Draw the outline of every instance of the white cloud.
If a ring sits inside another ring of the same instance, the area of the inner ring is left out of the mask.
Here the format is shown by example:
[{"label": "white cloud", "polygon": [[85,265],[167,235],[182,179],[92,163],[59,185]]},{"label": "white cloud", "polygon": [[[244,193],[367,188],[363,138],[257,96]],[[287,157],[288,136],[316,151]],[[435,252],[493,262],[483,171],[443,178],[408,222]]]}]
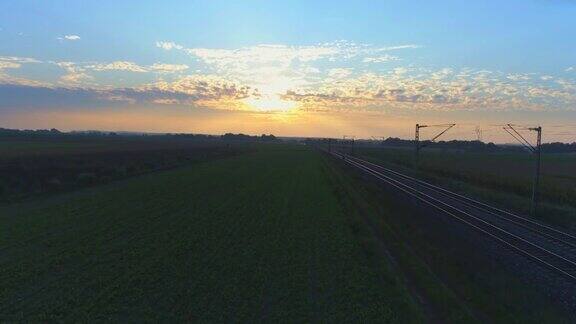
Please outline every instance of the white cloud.
[{"label": "white cloud", "polygon": [[170,64],[160,63],[156,63],[152,65],[151,64],[150,69],[153,71],[160,73],[169,73],[180,72],[188,69],[189,67],[188,65],[182,64]]},{"label": "white cloud", "polygon": [[576,67],[568,67],[565,71],[567,72],[576,71]]},{"label": "white cloud", "polygon": [[175,49],[180,50],[184,47],[173,42],[157,41],[155,46],[161,48],[165,50],[170,50]]},{"label": "white cloud", "polygon": [[[0,94],[4,100],[0,100],[0,108],[7,106],[11,108],[24,106],[29,108],[64,107],[80,108],[85,107],[104,107],[140,104],[187,105],[191,106],[231,110],[247,108],[242,104],[242,100],[254,94],[254,89],[235,82],[214,76],[202,75],[183,77],[171,82],[163,81],[139,87],[113,88],[107,88],[87,86],[79,86],[73,77],[66,77],[67,84],[55,86],[19,82],[15,79],[5,81],[0,74]],[[69,62],[60,62],[63,67],[75,66]],[[13,92],[12,89],[19,89]]]},{"label": "white cloud", "polygon": [[76,67],[76,63],[68,61],[63,61],[59,62],[55,62],[53,63],[60,67],[66,69],[70,68],[71,69]]},{"label": "white cloud", "polygon": [[[265,44],[234,49],[185,48],[183,50],[189,54],[197,57],[209,64],[213,64],[221,66],[233,64],[265,63],[276,62],[287,63],[295,61],[304,62],[310,62],[325,59],[332,61],[337,61],[348,60],[360,57],[368,62],[373,61],[387,61],[400,59],[398,57],[387,54],[375,56],[373,55],[386,51],[402,49],[413,49],[421,47],[417,45],[405,45],[386,47],[377,47],[367,44],[358,44],[353,42],[343,41],[337,41],[335,42],[304,46],[271,45]],[[174,47],[170,45],[168,46],[170,49]]]},{"label": "white cloud", "polygon": [[431,70],[413,67],[409,69],[400,67],[383,74],[369,73],[359,74],[334,82],[325,82],[313,87],[291,89],[283,96],[284,100],[297,101],[304,110],[378,110],[394,108],[399,109],[449,110],[543,110],[576,108],[576,83],[569,80],[556,80],[557,86],[549,85],[543,86],[532,79],[526,79],[527,75],[513,75],[512,78],[523,82],[509,82],[510,75],[499,72],[470,70],[454,71],[450,69]]},{"label": "white cloud", "polygon": [[94,80],[94,76],[89,74],[91,72],[97,72],[116,71],[142,73],[153,72],[163,74],[182,72],[189,68],[187,65],[181,64],[174,64],[158,63],[148,66],[143,66],[133,62],[127,61],[117,61],[106,63],[80,63],[64,61],[62,62],[50,62],[65,70],[66,74],[60,77],[59,83],[80,85],[81,83]]},{"label": "white cloud", "polygon": [[21,67],[21,65],[22,64],[9,61],[0,61],[0,70],[5,69],[15,69]]},{"label": "white cloud", "polygon": [[100,63],[87,66],[85,68],[96,71],[109,71],[114,70],[119,71],[140,72],[140,73],[149,71],[145,68],[133,62],[125,61],[116,61],[109,63]]},{"label": "white cloud", "polygon": [[352,69],[350,68],[333,68],[328,71],[328,76],[336,79],[340,79],[345,78],[351,75],[352,73]]},{"label": "white cloud", "polygon": [[363,62],[368,63],[383,63],[387,62],[400,60],[400,58],[396,56],[386,54],[384,55],[383,55],[375,57],[365,57],[363,60]]},{"label": "white cloud", "polygon": [[246,109],[246,105],[241,101],[250,97],[259,96],[258,90],[233,80],[213,75],[192,75],[181,77],[173,81],[159,81],[133,90],[137,93],[133,94],[124,92],[124,94],[142,101],[142,100],[160,104],[174,104],[199,106],[216,109],[237,110],[242,109]]},{"label": "white cloud", "polygon": [[156,63],[152,65],[148,66],[144,66],[128,61],[116,61],[109,63],[102,63],[94,64],[86,66],[86,68],[95,71],[123,71],[144,73],[145,72],[170,73],[181,72],[188,69],[190,66],[183,64],[178,64]]},{"label": "white cloud", "polygon": [[14,77],[10,76],[6,71],[8,69],[19,69],[23,64],[34,63],[41,63],[37,60],[32,58],[23,57],[7,56],[0,56],[0,82],[3,83],[28,84],[32,84],[36,85],[41,83],[35,81],[22,78]]},{"label": "white cloud", "polygon": [[432,72],[430,75],[431,78],[436,79],[444,79],[448,78],[453,74],[453,70],[449,68],[444,68],[437,71]]},{"label": "white cloud", "polygon": [[25,57],[5,56],[0,56],[0,61],[6,61],[20,63],[40,63],[42,62],[38,60],[33,58]]},{"label": "white cloud", "polygon": [[[93,99],[103,105],[102,100],[118,102],[124,104],[144,103],[190,105],[218,109],[246,109],[247,104],[254,106],[253,102],[260,103],[265,110],[265,105],[286,102],[303,110],[381,111],[391,109],[444,110],[547,110],[576,108],[576,81],[566,78],[555,78],[553,82],[541,82],[546,75],[533,74],[531,79],[525,81],[521,74],[518,82],[510,82],[510,75],[502,72],[467,69],[428,69],[411,66],[394,68],[384,72],[367,72],[348,67],[321,69],[306,65],[280,72],[274,68],[264,67],[257,72],[264,76],[276,77],[271,83],[272,88],[261,89],[247,82],[220,74],[182,75],[176,78],[169,78],[141,86],[121,89],[86,85],[94,78],[88,74],[93,63],[52,62],[68,72],[60,78],[60,87],[52,86],[53,89],[62,88],[66,97],[71,89],[88,89],[94,95]],[[182,71],[186,67],[175,64],[157,63],[149,66],[138,66],[151,72],[164,71]],[[26,80],[18,80],[0,75],[0,83],[14,83],[25,84]],[[101,66],[132,66],[113,62]],[[271,89],[279,96],[280,101],[268,93]],[[85,93],[79,91],[77,100],[83,100]]]},{"label": "white cloud", "polygon": [[81,39],[81,37],[77,35],[65,35],[62,37],[58,37],[59,41],[60,40],[77,41]]},{"label": "white cloud", "polygon": [[[408,63],[401,65],[395,64],[386,69],[386,64],[375,69],[369,64],[401,60],[390,52],[421,47],[416,45],[405,45],[382,47],[343,41],[322,44],[297,46],[263,44],[233,49],[219,48],[187,48],[173,42],[157,42],[156,46],[164,50],[186,53],[194,58],[189,65],[158,62],[153,64],[128,61],[98,62],[47,62],[58,66],[65,71],[56,85],[73,87],[100,88],[106,90],[110,100],[170,104],[190,104],[216,108],[239,107],[244,103],[259,101],[263,107],[267,101],[277,104],[282,100],[297,104],[302,109],[325,107],[337,109],[392,109],[396,108],[473,110],[486,109],[576,109],[576,84],[572,77],[531,73],[509,73],[474,69],[424,68]],[[89,83],[106,71],[120,71],[132,81],[153,78],[160,81],[123,90]],[[18,68],[25,63],[40,62],[30,58],[0,56],[0,72]],[[7,80],[7,76],[0,73],[0,80]]]},{"label": "white cloud", "polygon": [[378,47],[368,44],[360,44],[348,41],[338,41],[311,45],[293,46],[273,44],[263,44],[232,49],[222,48],[186,48],[173,42],[160,41],[155,46],[168,50],[180,50],[196,58],[205,65],[202,69],[233,79],[238,80],[260,90],[262,95],[277,98],[290,89],[312,85],[327,77],[344,77],[344,70],[334,70],[332,76],[327,75],[327,71],[321,73],[320,64],[326,63],[335,68],[349,69],[351,63],[364,60],[368,62],[377,62],[392,61],[400,58],[382,52],[388,51],[413,48],[418,48],[418,45],[405,45],[385,47]]},{"label": "white cloud", "polygon": [[304,62],[309,62],[318,60],[324,58],[333,57],[339,53],[338,48],[327,46],[308,46],[294,47],[283,45],[256,45],[258,46],[247,47],[236,49],[219,49],[195,48],[185,49],[186,53],[197,57],[206,63],[219,68],[249,68],[253,65],[268,64],[273,64],[285,66],[295,61]]},{"label": "white cloud", "polygon": [[397,75],[396,76],[407,74],[406,73],[410,71],[407,68],[403,67],[397,67],[392,70],[393,75]]},{"label": "white cloud", "polygon": [[59,82],[68,85],[78,85],[84,83],[84,82],[93,80],[93,77],[87,74],[84,67],[73,62],[64,61],[62,62],[52,62],[66,71],[66,74],[60,77]]},{"label": "white cloud", "polygon": [[506,77],[509,79],[513,81],[526,81],[531,79],[531,77],[529,75],[525,74],[510,74]]},{"label": "white cloud", "polygon": [[206,64],[208,68],[226,77],[239,80],[261,90],[265,95],[274,96],[283,93],[290,88],[307,84],[311,79],[316,78],[319,70],[312,63],[322,59],[328,59],[337,56],[340,50],[336,47],[327,45],[309,46],[260,45],[236,49],[214,49],[200,48],[184,49],[185,52],[199,59]]},{"label": "white cloud", "polygon": [[406,44],[408,45],[404,45],[385,47],[381,48],[381,50],[386,51],[404,49],[415,49],[423,47],[421,45],[411,44]]},{"label": "white cloud", "polygon": [[74,84],[74,85],[83,83],[87,81],[90,81],[94,79],[93,77],[85,73],[79,72],[72,72],[64,75],[60,78],[60,81],[65,84]]}]

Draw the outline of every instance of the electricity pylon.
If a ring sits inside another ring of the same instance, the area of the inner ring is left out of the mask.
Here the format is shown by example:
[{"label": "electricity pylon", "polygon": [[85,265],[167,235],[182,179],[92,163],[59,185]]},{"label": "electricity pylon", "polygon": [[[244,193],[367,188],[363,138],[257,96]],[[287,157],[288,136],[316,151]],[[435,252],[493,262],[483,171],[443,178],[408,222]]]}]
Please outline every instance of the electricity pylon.
[{"label": "electricity pylon", "polygon": [[477,137],[477,141],[482,142],[482,130],[478,125],[475,129],[475,130]]},{"label": "electricity pylon", "polygon": [[536,212],[539,190],[538,192],[540,174],[541,164],[541,148],[542,126],[527,128],[525,130],[534,131],[537,133],[536,142],[536,146],[534,146],[528,141],[514,128],[512,124],[507,124],[502,128],[521,144],[525,148],[532,154],[536,155],[536,162],[534,178],[532,194],[530,205],[530,215],[535,216]]},{"label": "electricity pylon", "polygon": [[428,141],[433,142],[438,138],[445,133],[450,129],[456,125],[457,124],[448,124],[430,125],[426,125],[416,124],[415,131],[415,164],[417,169],[418,167],[420,150],[428,145],[429,144],[420,144],[420,128],[433,127],[441,127],[446,128],[441,131],[441,132],[436,135],[430,140]]},{"label": "electricity pylon", "polygon": [[[354,155],[354,144],[355,136],[353,135],[343,135],[343,145],[347,144],[346,143],[346,138],[349,138],[350,140],[351,145],[350,148],[351,155]],[[345,154],[342,154],[342,155],[345,160]],[[344,145],[343,148],[344,150]]]}]

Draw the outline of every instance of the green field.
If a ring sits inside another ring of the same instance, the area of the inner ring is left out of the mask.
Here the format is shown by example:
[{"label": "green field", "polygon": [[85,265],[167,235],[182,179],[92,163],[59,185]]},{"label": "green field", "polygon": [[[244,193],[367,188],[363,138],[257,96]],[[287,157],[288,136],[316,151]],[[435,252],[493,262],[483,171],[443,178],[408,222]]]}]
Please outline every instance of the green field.
[{"label": "green field", "polygon": [[152,150],[166,149],[187,148],[194,146],[204,147],[209,146],[213,147],[218,145],[207,141],[201,141],[191,138],[170,138],[166,136],[71,136],[53,137],[45,136],[43,137],[0,137],[0,159],[29,157],[30,156],[59,156],[103,153],[126,152]]},{"label": "green field", "polygon": [[0,137],[0,203],[21,201],[108,183],[147,173],[174,168],[185,165],[227,157],[252,150],[248,142],[229,142],[215,138],[205,138],[174,136],[68,136]]},{"label": "green field", "polygon": [[304,147],[270,146],[259,152],[143,176],[112,184],[22,204],[7,205],[0,208],[0,316],[3,320],[111,320],[152,320],[245,321],[388,321],[393,322],[420,321],[421,312],[393,271],[383,266],[376,268],[368,260],[331,185],[322,157]]},{"label": "green field", "polygon": [[95,321],[296,322],[385,322],[389,323],[454,322],[559,322],[567,316],[538,291],[493,265],[488,257],[473,253],[474,247],[458,238],[446,236],[442,224],[431,224],[416,207],[397,201],[375,184],[364,180],[340,161],[301,145],[279,144],[254,144],[252,148],[235,155],[198,161],[169,170],[158,171],[88,188],[0,205],[0,321]]}]

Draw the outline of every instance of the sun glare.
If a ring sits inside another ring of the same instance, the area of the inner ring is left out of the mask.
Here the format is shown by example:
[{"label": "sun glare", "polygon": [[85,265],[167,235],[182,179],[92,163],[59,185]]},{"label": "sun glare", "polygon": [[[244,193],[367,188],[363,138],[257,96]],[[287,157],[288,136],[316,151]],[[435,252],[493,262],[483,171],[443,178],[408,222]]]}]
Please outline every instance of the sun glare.
[{"label": "sun glare", "polygon": [[297,103],[292,101],[284,100],[278,95],[264,95],[259,97],[251,97],[244,100],[244,103],[248,105],[251,108],[258,111],[288,111],[296,107]]}]

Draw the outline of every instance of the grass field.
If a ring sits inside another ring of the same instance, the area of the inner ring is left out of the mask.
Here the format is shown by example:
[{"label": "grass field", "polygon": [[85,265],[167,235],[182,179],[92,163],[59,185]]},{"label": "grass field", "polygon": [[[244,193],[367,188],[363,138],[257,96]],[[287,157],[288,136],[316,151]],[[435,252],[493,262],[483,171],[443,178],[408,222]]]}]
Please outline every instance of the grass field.
[{"label": "grass field", "polygon": [[441,224],[430,224],[428,217],[420,217],[418,208],[398,202],[373,183],[366,182],[340,162],[302,145],[259,144],[240,154],[155,172],[85,189],[0,206],[0,321],[131,321],[263,322],[375,322],[398,323],[445,322],[560,322],[567,317],[544,296],[503,270],[490,265],[491,261],[480,254],[468,257],[473,248],[458,238],[447,237]]},{"label": "grass field", "polygon": [[17,320],[164,320],[194,320],[206,322],[257,321],[312,321],[341,322],[350,321],[421,322],[423,314],[395,273],[385,262],[376,267],[370,261],[350,226],[345,207],[339,202],[320,155],[304,147],[288,146],[269,146],[258,152],[147,175],[107,185],[25,203],[0,206],[0,319],[4,321]]},{"label": "grass field", "polygon": [[203,161],[212,160],[249,151],[251,143],[234,143],[213,139],[166,136],[71,136],[9,137],[0,137],[0,202],[13,202],[25,200],[40,196],[46,196],[96,185],[104,184],[134,176]]},{"label": "grass field", "polygon": [[218,145],[217,141],[202,141],[192,138],[175,138],[164,136],[70,136],[52,137],[48,136],[40,137],[0,137],[0,159],[13,158],[19,158],[33,156],[57,156],[102,153],[124,152],[167,149],[188,148],[196,146],[209,146],[213,147]]}]

